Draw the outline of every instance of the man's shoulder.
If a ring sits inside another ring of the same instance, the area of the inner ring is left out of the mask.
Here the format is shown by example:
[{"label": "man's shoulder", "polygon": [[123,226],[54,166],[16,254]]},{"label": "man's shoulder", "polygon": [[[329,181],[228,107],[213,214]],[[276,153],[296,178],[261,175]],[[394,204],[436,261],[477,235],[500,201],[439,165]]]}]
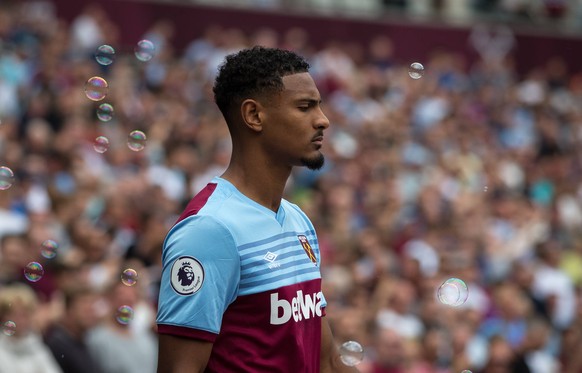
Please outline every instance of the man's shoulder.
[{"label": "man's shoulder", "polygon": [[307,214],[296,204],[289,201],[283,198],[281,204],[285,211],[288,217],[293,217],[296,222],[301,225],[306,225],[310,230],[314,230],[313,224],[311,220]]},{"label": "man's shoulder", "polygon": [[281,201],[281,205],[286,209],[286,211],[297,214],[307,217],[307,216],[303,210],[296,204],[286,199],[282,199]]},{"label": "man's shoulder", "polygon": [[58,324],[56,324],[50,327],[49,327],[44,338],[44,339],[47,344],[59,344],[67,343],[74,340],[73,338],[63,326]]},{"label": "man's shoulder", "polygon": [[212,217],[220,221],[228,221],[234,214],[239,220],[248,215],[256,215],[257,211],[247,199],[242,198],[227,184],[215,180],[210,183],[193,197],[185,208],[177,222],[193,216],[207,216]]}]

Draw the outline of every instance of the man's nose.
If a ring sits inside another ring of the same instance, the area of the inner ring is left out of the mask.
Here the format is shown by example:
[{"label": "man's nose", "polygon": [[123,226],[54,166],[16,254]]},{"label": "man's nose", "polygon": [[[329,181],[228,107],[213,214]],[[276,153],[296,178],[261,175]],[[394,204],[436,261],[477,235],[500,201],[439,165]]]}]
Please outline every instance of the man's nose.
[{"label": "man's nose", "polygon": [[326,129],[329,127],[330,123],[328,118],[327,117],[319,107],[319,110],[318,117],[315,123],[315,127],[318,129]]}]

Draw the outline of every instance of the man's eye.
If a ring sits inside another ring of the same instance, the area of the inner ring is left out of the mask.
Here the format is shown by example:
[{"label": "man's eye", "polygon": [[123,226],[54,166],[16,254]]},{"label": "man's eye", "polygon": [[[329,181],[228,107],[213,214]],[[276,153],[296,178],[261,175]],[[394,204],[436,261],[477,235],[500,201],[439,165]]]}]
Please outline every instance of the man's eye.
[{"label": "man's eye", "polygon": [[299,110],[304,111],[305,111],[309,110],[309,106],[302,106],[297,108],[299,108]]}]

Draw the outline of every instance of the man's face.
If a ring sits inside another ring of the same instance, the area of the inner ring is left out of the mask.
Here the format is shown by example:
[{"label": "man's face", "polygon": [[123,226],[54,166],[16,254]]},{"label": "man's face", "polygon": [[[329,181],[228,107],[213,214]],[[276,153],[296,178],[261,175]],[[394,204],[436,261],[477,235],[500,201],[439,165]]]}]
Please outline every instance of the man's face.
[{"label": "man's face", "polygon": [[284,162],[290,166],[305,166],[311,169],[320,169],[325,161],[321,151],[324,130],[329,127],[329,122],[321,109],[321,96],[312,78],[309,73],[299,73],[283,77],[284,90],[271,99],[265,111],[264,139],[263,143],[275,160]]},{"label": "man's face", "polygon": [[75,299],[70,309],[68,317],[73,318],[77,325],[81,327],[83,331],[87,330],[91,328],[97,324],[99,320],[98,315],[98,303],[99,299],[98,296],[91,294],[85,294],[87,295],[82,295]]}]

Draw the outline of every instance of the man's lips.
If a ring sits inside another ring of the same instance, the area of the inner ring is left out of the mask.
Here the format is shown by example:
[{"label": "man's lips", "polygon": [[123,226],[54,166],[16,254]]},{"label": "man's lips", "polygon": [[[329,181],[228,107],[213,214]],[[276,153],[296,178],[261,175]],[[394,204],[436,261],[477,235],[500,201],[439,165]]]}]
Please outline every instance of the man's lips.
[{"label": "man's lips", "polygon": [[313,144],[314,143],[320,145],[322,145],[323,141],[323,136],[317,136],[312,139]]}]

